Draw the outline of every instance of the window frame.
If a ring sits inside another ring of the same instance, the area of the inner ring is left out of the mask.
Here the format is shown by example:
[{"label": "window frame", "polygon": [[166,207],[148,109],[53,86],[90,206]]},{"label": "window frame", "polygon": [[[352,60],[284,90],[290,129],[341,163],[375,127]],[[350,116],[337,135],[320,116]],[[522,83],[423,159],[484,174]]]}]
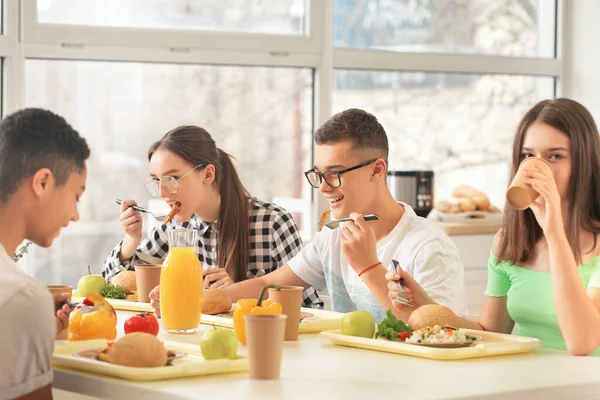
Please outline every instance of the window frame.
[{"label": "window frame", "polygon": [[[247,33],[106,27],[48,24],[42,24],[37,22],[37,0],[2,0],[4,5],[5,35],[0,36],[0,55],[4,60],[3,115],[25,106],[25,60],[30,58],[39,59],[55,59],[207,64],[224,65],[313,68],[314,74],[314,106],[313,121],[316,128],[332,115],[333,77],[335,69],[350,69],[392,71],[416,71],[450,73],[511,74],[554,77],[555,82],[554,96],[561,96],[565,68],[563,43],[565,20],[565,0],[555,0],[554,14],[550,13],[555,22],[555,58],[531,58],[469,54],[398,52],[364,49],[334,48],[334,0],[306,0],[306,35],[279,35]],[[319,214],[328,209],[328,203],[313,190],[311,221],[317,221]],[[544,24],[548,25],[551,18],[546,16]]]}]

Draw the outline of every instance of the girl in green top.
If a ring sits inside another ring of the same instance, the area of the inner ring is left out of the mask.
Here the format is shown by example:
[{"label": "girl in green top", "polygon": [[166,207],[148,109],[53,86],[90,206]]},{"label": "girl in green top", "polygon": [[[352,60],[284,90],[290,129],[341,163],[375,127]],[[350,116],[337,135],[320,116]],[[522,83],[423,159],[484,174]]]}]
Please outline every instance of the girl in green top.
[{"label": "girl in green top", "polygon": [[[600,139],[597,127],[590,112],[578,103],[567,98],[541,101],[525,114],[519,125],[513,144],[511,181],[524,158],[534,156],[549,161],[554,174],[536,167],[527,173],[526,182],[541,194],[528,209],[519,212],[507,205],[504,212],[503,228],[496,236],[488,265],[488,283],[482,311],[477,322],[461,319],[461,326],[466,328],[508,333],[516,326],[517,334],[541,339],[544,347],[567,350],[574,355],[600,354]],[[433,303],[425,291],[399,267],[397,272],[387,274],[389,293],[395,309],[399,310],[402,306],[396,299],[399,287],[396,281],[403,276],[409,301],[415,306]]]}]

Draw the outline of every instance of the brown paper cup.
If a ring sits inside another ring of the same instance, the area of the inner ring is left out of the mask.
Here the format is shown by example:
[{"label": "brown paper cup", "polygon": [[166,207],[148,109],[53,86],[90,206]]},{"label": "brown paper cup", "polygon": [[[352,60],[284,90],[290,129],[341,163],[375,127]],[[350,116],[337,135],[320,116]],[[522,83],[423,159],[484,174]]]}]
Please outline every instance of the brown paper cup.
[{"label": "brown paper cup", "polygon": [[73,287],[69,285],[48,285],[47,287],[53,296],[62,294],[67,293],[69,294],[68,299],[68,301],[71,301],[72,297],[72,295]]},{"label": "brown paper cup", "polygon": [[287,341],[294,341],[298,339],[299,328],[301,311],[303,287],[299,286],[282,286],[280,290],[269,289],[269,299],[281,304],[282,308],[282,313],[288,316],[287,317],[284,340]]},{"label": "brown paper cup", "polygon": [[539,193],[533,189],[533,187],[525,183],[525,172],[529,170],[534,166],[537,166],[541,169],[548,169],[553,172],[552,168],[548,162],[540,158],[534,157],[530,157],[525,159],[520,163],[519,168],[509,187],[506,196],[507,202],[514,208],[520,210],[524,210],[530,206],[536,200],[539,195]]},{"label": "brown paper cup", "polygon": [[283,343],[285,330],[286,315],[244,315],[247,342],[250,377],[253,379],[279,379],[280,375]]},{"label": "brown paper cup", "polygon": [[149,294],[151,290],[160,284],[161,265],[135,265],[136,280],[137,294],[138,302],[142,302],[146,303],[150,302]]},{"label": "brown paper cup", "polygon": [[[69,285],[47,285],[48,290],[51,292],[52,296],[68,293],[69,295],[67,301],[72,301],[72,295],[73,287]],[[68,329],[66,328],[57,334],[56,339],[59,340],[66,340],[68,335]]]}]

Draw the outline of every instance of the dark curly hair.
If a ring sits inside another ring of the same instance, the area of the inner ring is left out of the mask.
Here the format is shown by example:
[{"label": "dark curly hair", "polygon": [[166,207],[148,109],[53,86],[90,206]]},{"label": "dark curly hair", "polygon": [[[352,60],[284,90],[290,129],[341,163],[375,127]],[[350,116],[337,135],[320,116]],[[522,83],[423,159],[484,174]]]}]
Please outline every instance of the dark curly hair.
[{"label": "dark curly hair", "polygon": [[85,161],[90,157],[90,150],[85,140],[67,122],[64,118],[47,110],[36,108],[28,108],[16,112],[6,117],[0,124],[0,204],[5,204],[8,200],[18,189],[24,180],[33,175],[41,168],[49,168],[52,172],[57,185],[64,185],[73,171],[81,172],[85,169]]}]

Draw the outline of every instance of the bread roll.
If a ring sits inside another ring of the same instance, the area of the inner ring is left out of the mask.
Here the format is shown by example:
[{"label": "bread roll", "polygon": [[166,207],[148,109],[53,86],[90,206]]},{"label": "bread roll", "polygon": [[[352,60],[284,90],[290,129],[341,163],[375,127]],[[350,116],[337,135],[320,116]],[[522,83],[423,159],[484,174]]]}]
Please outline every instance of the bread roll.
[{"label": "bread roll", "polygon": [[459,185],[454,189],[453,195],[458,198],[468,198],[476,205],[476,209],[483,211],[488,211],[490,206],[490,201],[486,194],[474,188],[467,185]]},{"label": "bread roll", "polygon": [[136,276],[135,271],[126,270],[117,274],[111,281],[114,285],[118,286],[122,289],[125,294],[131,294],[137,290],[136,283]]},{"label": "bread roll", "polygon": [[485,195],[478,195],[471,198],[475,205],[478,210],[487,211],[489,211],[490,205],[490,201],[488,197],[484,194]]},{"label": "bread roll", "polygon": [[460,319],[452,310],[447,307],[436,304],[431,304],[422,306],[413,311],[410,316],[407,323],[411,329],[415,330],[433,326],[436,325],[447,325],[455,327],[459,327],[460,323]]},{"label": "bread roll", "polygon": [[434,207],[437,211],[444,213],[451,213],[454,205],[448,201],[439,201],[441,202],[437,202]]},{"label": "bread roll", "polygon": [[457,186],[453,192],[453,196],[458,197],[470,197],[478,195],[485,195],[484,193],[470,186],[463,184]]},{"label": "bread roll", "polygon": [[475,203],[471,199],[467,198],[453,198],[447,201],[440,201],[435,205],[435,209],[443,213],[457,213],[471,211],[475,211],[476,207]]},{"label": "bread roll", "polygon": [[143,332],[132,332],[117,340],[110,348],[108,352],[108,362],[115,364],[132,367],[161,367],[166,365],[167,361],[167,353],[162,342],[153,335]]},{"label": "bread roll", "polygon": [[476,210],[477,208],[476,204],[471,199],[467,198],[457,198],[457,203],[462,213],[463,212],[467,212]]},{"label": "bread roll", "polygon": [[204,291],[203,299],[203,303],[202,314],[210,314],[212,315],[231,311],[232,299],[227,293],[222,290],[216,289],[209,289]]}]

